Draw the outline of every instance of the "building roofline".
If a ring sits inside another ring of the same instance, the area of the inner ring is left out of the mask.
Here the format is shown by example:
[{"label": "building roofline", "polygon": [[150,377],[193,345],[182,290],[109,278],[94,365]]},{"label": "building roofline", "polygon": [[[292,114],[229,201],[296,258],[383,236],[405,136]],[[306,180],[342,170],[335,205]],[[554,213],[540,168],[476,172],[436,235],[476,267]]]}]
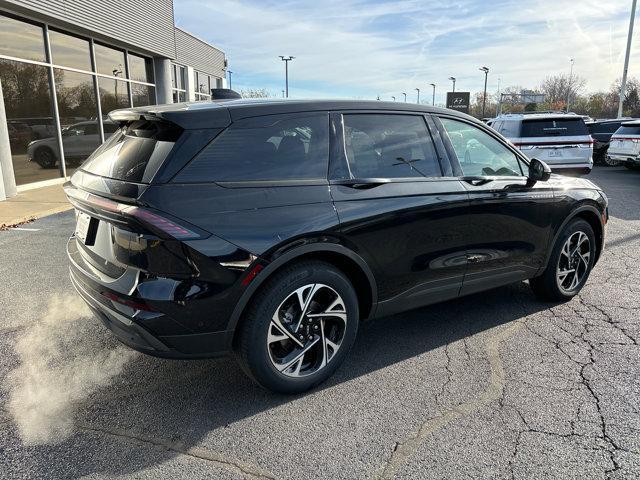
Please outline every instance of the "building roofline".
[{"label": "building roofline", "polygon": [[174,26],[174,30],[179,30],[183,33],[190,36],[196,40],[218,51],[223,54],[226,59],[226,55],[224,51],[208,42],[197,36],[177,26]]}]

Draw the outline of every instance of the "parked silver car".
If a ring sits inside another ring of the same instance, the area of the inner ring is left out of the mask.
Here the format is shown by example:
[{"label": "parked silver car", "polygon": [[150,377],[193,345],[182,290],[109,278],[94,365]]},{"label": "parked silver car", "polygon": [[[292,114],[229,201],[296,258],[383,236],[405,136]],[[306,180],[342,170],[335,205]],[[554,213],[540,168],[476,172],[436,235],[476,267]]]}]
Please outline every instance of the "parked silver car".
[{"label": "parked silver car", "polygon": [[[101,143],[100,139],[98,122],[94,120],[81,122],[68,126],[62,130],[62,140],[65,157],[68,166],[78,165],[88,157]],[[56,137],[49,137],[42,139],[33,141],[28,144],[27,151],[27,160],[37,162],[42,168],[53,168],[60,162],[60,154]],[[109,137],[118,129],[118,125],[109,121],[104,121],[104,126],[105,140]]]},{"label": "parked silver car", "polygon": [[507,114],[499,116],[490,122],[490,126],[507,138],[529,158],[536,158],[546,162],[554,171],[573,170],[589,173],[593,166],[593,140],[582,116],[570,113],[526,113],[522,114]]}]

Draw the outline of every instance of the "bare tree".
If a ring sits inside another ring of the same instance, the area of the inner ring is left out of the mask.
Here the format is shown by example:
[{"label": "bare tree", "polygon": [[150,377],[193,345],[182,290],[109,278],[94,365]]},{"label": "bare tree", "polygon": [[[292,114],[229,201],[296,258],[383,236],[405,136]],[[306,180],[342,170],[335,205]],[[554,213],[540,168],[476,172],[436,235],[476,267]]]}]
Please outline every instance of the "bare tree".
[{"label": "bare tree", "polygon": [[547,76],[538,89],[546,95],[545,101],[548,105],[566,107],[567,98],[572,103],[577,96],[583,91],[586,85],[586,80],[579,75],[560,74]]}]

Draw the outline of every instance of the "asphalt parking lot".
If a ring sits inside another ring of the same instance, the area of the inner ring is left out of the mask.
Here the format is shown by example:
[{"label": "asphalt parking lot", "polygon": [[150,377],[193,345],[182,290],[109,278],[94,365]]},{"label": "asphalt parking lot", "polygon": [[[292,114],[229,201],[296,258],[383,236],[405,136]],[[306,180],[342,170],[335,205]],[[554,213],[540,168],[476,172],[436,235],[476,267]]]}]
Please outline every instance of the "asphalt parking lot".
[{"label": "asphalt parking lot", "polygon": [[524,283],[364,324],[349,360],[330,381],[308,394],[292,397],[273,395],[251,384],[232,360],[174,361],[151,358],[122,348],[77,302],[68,279],[64,245],[74,223],[71,212],[51,216],[23,226],[31,230],[0,231],[0,279],[0,382],[0,477],[5,478],[370,478],[640,478],[640,173],[620,168],[596,168],[589,178],[604,187],[611,201],[606,250],[582,293],[567,304],[552,305],[538,302]]}]

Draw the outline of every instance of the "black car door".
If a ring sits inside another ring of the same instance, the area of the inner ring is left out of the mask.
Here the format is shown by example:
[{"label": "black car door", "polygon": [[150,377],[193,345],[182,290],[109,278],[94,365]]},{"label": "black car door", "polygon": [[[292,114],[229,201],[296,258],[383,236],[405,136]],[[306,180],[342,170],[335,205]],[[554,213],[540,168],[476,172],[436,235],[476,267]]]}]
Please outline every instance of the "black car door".
[{"label": "black car door", "polygon": [[340,112],[332,115],[333,132],[330,171],[330,189],[339,220],[344,242],[361,255],[373,269],[378,289],[378,316],[458,296],[462,281],[466,260],[465,242],[460,230],[460,222],[466,215],[468,195],[461,181],[453,176],[442,142],[431,120],[421,114],[381,112]]},{"label": "black car door", "polygon": [[469,242],[467,249],[468,263],[461,294],[471,293],[533,277],[543,264],[551,236],[552,219],[554,214],[554,196],[552,186],[546,182],[538,182],[531,185],[526,176],[527,165],[522,157],[491,129],[459,118],[441,116],[435,120],[440,130],[454,168],[470,196],[470,205],[464,217],[465,235]]}]

